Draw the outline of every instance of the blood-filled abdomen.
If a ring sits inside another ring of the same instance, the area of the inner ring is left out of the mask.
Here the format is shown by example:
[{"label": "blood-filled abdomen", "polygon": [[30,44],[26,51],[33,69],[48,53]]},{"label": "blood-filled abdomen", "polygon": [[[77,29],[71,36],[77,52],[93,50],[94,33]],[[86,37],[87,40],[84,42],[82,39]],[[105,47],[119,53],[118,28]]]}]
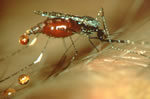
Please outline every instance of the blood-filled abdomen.
[{"label": "blood-filled abdomen", "polygon": [[79,24],[78,25],[76,21],[69,19],[68,20],[57,18],[53,18],[55,19],[48,19],[44,22],[45,24],[45,25],[42,30],[43,33],[49,36],[54,37],[65,37],[73,35],[74,32],[79,33],[77,32],[81,32],[81,26]]}]

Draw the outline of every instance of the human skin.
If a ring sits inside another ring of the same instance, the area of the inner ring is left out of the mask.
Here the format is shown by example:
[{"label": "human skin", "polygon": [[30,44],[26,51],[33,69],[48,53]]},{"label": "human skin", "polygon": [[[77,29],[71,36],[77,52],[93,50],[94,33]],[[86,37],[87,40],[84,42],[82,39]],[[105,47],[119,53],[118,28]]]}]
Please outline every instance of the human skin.
[{"label": "human skin", "polygon": [[[98,47],[100,51],[98,54],[93,48],[93,52],[91,55],[89,52],[84,55],[86,56],[93,55],[92,57],[86,60],[81,61],[82,52],[79,52],[87,49],[85,48],[91,47],[88,41],[83,42],[82,40],[77,44],[86,45],[81,47],[78,46],[79,55],[77,60],[70,65],[69,69],[63,72],[55,78],[51,78],[47,80],[42,81],[42,75],[44,79],[48,72],[51,67],[47,67],[44,69],[40,70],[40,72],[46,72],[39,76],[39,77],[35,75],[38,71],[33,75],[37,78],[32,77],[30,82],[27,88],[23,88],[17,91],[12,98],[17,99],[80,99],[150,99],[149,91],[150,93],[149,78],[149,58],[139,55],[131,53],[116,50],[112,49],[110,45],[102,41]],[[149,12],[148,1],[136,0],[121,1],[117,0],[115,2],[110,0],[100,1],[86,0],[77,0],[69,2],[67,0],[63,0],[63,3],[57,0],[53,1],[38,1],[40,2],[34,1],[18,1],[20,0],[12,1],[8,2],[13,5],[7,6],[8,1],[6,0],[3,3],[2,12],[5,13],[1,17],[1,31],[0,35],[1,40],[0,44],[1,48],[1,55],[5,55],[14,51],[21,47],[17,41],[22,32],[29,28],[33,26],[44,19],[44,18],[33,14],[32,11],[36,10],[55,11],[81,15],[86,15],[95,17],[99,9],[103,6],[105,13],[105,15],[110,33],[118,31],[121,32],[115,39],[129,39],[135,41],[149,41],[149,27],[150,23],[148,18],[150,14]],[[29,63],[33,61],[39,54],[42,48],[41,45],[44,45],[46,37],[38,37],[39,40],[35,46],[20,53],[12,58],[8,59],[1,63],[1,67],[0,71],[7,70],[5,74],[7,76],[18,70],[19,66],[24,66]],[[64,51],[60,52],[64,49],[62,44],[59,39],[52,39],[49,44],[45,53],[45,57],[40,65],[43,66],[46,64],[55,64],[61,55]],[[132,45],[120,44],[114,44],[115,46],[123,49],[127,49],[131,50],[138,51],[144,50],[146,55],[150,56],[148,52],[149,48],[149,45],[144,45],[136,44]],[[17,77],[15,77],[4,83],[0,83],[0,88],[3,89],[7,88],[8,86],[12,87],[16,84],[10,85]],[[54,40],[55,44],[51,43]],[[19,88],[23,87],[18,85]],[[33,67],[32,69],[37,67]]]}]

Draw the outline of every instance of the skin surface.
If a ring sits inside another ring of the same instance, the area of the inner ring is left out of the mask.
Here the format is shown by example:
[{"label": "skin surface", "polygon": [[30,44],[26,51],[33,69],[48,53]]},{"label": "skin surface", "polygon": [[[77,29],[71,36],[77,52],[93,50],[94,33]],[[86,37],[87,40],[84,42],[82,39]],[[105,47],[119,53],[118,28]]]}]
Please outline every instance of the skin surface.
[{"label": "skin surface", "polygon": [[[98,54],[93,48],[86,37],[82,36],[75,44],[77,49],[79,53],[78,57],[69,67],[69,68],[56,77],[45,80],[50,73],[50,72],[58,62],[60,58],[63,54],[65,50],[64,46],[61,39],[55,39],[51,38],[45,52],[41,62],[32,67],[23,73],[30,75],[31,79],[29,85],[19,85],[17,81],[19,75],[12,78],[0,84],[0,92],[8,88],[13,88],[17,89],[16,93],[11,96],[10,99],[78,99],[150,99],[150,94],[149,66],[150,58],[135,54],[127,52],[115,50],[111,48],[110,44],[101,42],[99,44],[99,40],[94,40],[96,45],[97,43],[100,51]],[[66,0],[61,1],[59,0],[45,0],[44,2],[39,0],[25,1],[16,0],[10,1],[6,0],[2,0],[0,4],[1,4],[0,29],[0,56],[4,56],[9,54],[20,48],[24,47],[18,43],[19,36],[23,34],[25,30],[35,25],[41,21],[42,21],[46,18],[33,14],[34,9],[35,10],[54,11],[59,12],[63,12],[76,15],[90,16],[95,17],[100,8],[103,7],[105,12],[105,15],[109,30],[111,33],[118,34],[114,39],[122,39],[127,40],[127,39],[139,42],[144,41],[150,42],[149,35],[149,28],[150,24],[149,19],[150,14],[149,1],[137,0],[128,0],[124,1],[116,0],[115,1],[109,0],[94,0],[76,0],[72,1]],[[5,77],[15,72],[21,68],[29,64],[37,58],[47,40],[47,35],[40,35],[36,44],[29,48],[24,50],[16,55],[5,60],[0,62],[0,78]],[[130,45],[124,44],[112,44],[116,47],[124,49],[128,49],[131,51],[139,51],[137,52],[145,51],[145,56],[150,56],[149,49],[150,51],[150,45],[148,44],[143,45],[139,44]],[[70,50],[67,54],[69,58],[74,54],[74,49],[70,49]],[[66,38],[67,47],[71,44],[69,39]],[[87,59],[82,59],[84,58],[91,55],[93,56]],[[72,38],[74,39],[78,36],[76,35]],[[64,62],[67,63],[69,59]]]}]

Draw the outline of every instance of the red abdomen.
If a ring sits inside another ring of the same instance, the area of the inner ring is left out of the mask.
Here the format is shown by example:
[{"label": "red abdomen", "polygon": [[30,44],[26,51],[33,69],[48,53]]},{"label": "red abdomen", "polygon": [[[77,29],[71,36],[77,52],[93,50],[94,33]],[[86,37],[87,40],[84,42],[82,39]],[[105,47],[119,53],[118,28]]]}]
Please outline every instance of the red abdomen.
[{"label": "red abdomen", "polygon": [[77,25],[77,22],[69,19],[69,20],[62,19],[56,18],[52,19],[48,19],[45,21],[45,25],[42,30],[43,33],[49,36],[56,37],[65,37],[70,36],[74,33],[72,32],[80,32],[81,31],[81,27],[78,23]]}]

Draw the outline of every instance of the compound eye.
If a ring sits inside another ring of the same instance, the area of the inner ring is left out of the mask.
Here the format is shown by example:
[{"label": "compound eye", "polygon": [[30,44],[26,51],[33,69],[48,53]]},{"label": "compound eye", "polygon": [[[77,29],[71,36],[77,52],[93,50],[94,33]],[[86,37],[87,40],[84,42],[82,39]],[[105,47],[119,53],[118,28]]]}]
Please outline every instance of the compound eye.
[{"label": "compound eye", "polygon": [[20,36],[19,41],[20,44],[24,45],[28,44],[29,40],[29,36],[25,34],[24,34]]}]

